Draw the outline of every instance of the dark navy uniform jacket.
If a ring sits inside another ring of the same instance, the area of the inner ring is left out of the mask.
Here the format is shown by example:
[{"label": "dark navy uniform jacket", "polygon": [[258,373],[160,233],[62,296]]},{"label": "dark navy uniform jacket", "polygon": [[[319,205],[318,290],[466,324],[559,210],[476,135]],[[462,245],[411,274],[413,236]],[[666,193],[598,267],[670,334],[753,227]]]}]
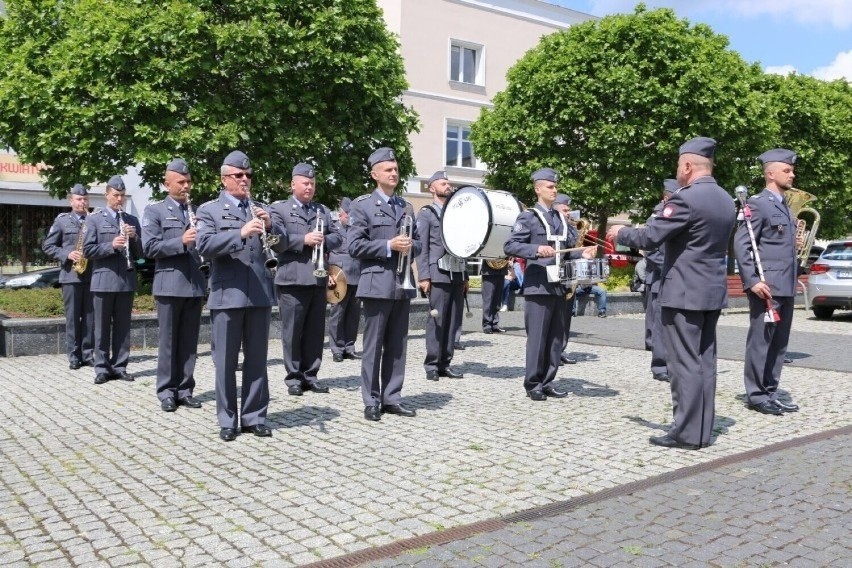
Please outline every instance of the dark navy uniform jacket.
[{"label": "dark navy uniform jacket", "polygon": [[[751,212],[751,221],[765,278],[773,296],[795,296],[797,284],[796,234],[796,220],[785,203],[772,191],[765,189],[761,193],[748,199],[747,203]],[[759,281],[759,274],[752,253],[752,246],[745,220],[742,213],[738,217],[738,226],[734,242],[734,253],[739,264],[741,278],[745,289],[749,289]]]}]

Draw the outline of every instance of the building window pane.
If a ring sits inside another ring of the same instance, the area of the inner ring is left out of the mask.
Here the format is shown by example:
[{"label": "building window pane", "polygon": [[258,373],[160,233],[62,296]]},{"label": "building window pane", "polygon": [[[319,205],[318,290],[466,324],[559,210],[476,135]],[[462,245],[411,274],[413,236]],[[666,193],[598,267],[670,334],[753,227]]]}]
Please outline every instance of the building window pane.
[{"label": "building window pane", "polygon": [[457,166],[458,164],[457,153],[458,155],[458,144],[456,140],[452,139],[448,136],[446,143],[446,157],[447,155],[446,165],[451,166]]},{"label": "building window pane", "polygon": [[456,125],[448,125],[446,135],[446,165],[473,168],[477,168],[477,163],[472,144],[469,140],[470,134],[470,128],[466,126]]},{"label": "building window pane", "polygon": [[450,52],[450,79],[453,81],[462,82],[470,84],[477,84],[478,76],[478,69],[482,62],[482,53],[480,48],[474,47],[467,47],[463,45],[452,44]]},{"label": "building window pane", "polygon": [[475,83],[476,73],[476,58],[477,54],[475,50],[467,48],[464,48],[463,71],[463,81],[471,84]]},{"label": "building window pane", "polygon": [[459,77],[461,62],[460,52],[461,48],[458,46],[453,45],[451,48],[451,70],[450,75],[452,80],[460,81]]},{"label": "building window pane", "polygon": [[462,157],[461,158],[462,166],[471,168],[475,166],[475,158],[473,154],[472,144],[466,140],[461,146]]}]

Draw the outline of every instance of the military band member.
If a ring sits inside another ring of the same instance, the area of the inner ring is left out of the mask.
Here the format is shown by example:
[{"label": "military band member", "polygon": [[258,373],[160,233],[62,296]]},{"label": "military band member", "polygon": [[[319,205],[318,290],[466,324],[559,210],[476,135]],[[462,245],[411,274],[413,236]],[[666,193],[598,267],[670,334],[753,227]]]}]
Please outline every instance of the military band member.
[{"label": "military band member", "polygon": [[277,288],[282,330],[283,360],[287,374],[285,380],[289,395],[300,396],[306,391],[329,393],[329,388],[316,382],[321,363],[325,329],[327,275],[318,276],[314,272],[320,268],[327,272],[324,256],[326,249],[340,246],[342,239],[332,226],[330,213],[323,205],[313,201],[316,191],[314,166],[301,162],[293,168],[290,185],[292,194],[289,199],[273,203],[270,208],[273,222],[285,229],[287,239],[279,242],[275,248],[278,260],[275,282]]},{"label": "military band member", "polygon": [[[415,416],[416,412],[402,404],[401,393],[404,380],[409,319],[410,301],[417,293],[413,285],[412,260],[421,252],[413,219],[413,206],[393,193],[399,182],[399,172],[394,151],[389,148],[378,148],[368,159],[372,177],[378,188],[372,193],[357,198],[352,204],[347,248],[351,256],[361,261],[361,271],[357,296],[362,300],[365,325],[363,340],[362,379],[362,396],[365,407],[364,418],[371,421],[380,421],[382,412],[406,416]],[[407,218],[411,223],[410,237],[405,235],[404,223],[408,223]],[[412,282],[410,290],[403,286]]]},{"label": "military band member", "polygon": [[361,311],[361,301],[356,297],[360,273],[360,263],[349,255],[346,245],[350,224],[349,214],[351,206],[351,199],[345,196],[341,201],[335,230],[341,235],[341,245],[329,251],[329,265],[335,265],[342,269],[347,284],[345,296],[338,302],[332,304],[329,313],[328,334],[333,361],[341,362],[345,359],[361,359],[361,356],[355,349]]},{"label": "military band member", "polygon": [[[287,238],[282,229],[271,222],[270,216],[261,203],[249,200],[253,174],[249,158],[242,151],[232,151],[224,160],[221,169],[221,182],[224,188],[219,197],[202,205],[197,211],[197,251],[211,264],[210,289],[207,305],[211,314],[211,319],[217,414],[221,440],[231,441],[236,438],[238,424],[243,432],[250,432],[259,437],[271,436],[271,430],[265,423],[269,400],[267,362],[271,307],[274,303],[273,274],[265,265],[268,256],[264,249],[263,235]],[[242,368],[241,409],[237,409],[236,369],[241,345],[244,355]]]},{"label": "military band member", "polygon": [[416,259],[419,285],[429,301],[431,315],[427,320],[425,329],[426,353],[424,364],[427,379],[437,381],[439,377],[462,378],[462,373],[450,367],[454,353],[455,333],[461,327],[462,321],[465,282],[469,280],[464,259],[453,256],[444,247],[441,232],[441,219],[443,208],[453,191],[444,171],[437,171],[427,181],[428,188],[433,197],[433,202],[421,208],[416,218],[417,233],[421,249]]},{"label": "military band member", "polygon": [[[775,415],[798,411],[798,405],[778,400],[778,387],[792,323],[797,282],[797,247],[803,244],[796,237],[796,218],[785,203],[785,192],[793,187],[796,153],[781,148],[768,151],[759,156],[764,168],[765,189],[748,200],[752,227],[766,282],[761,281],[754,258],[754,252],[743,213],[738,216],[739,222],[734,242],[734,252],[740,267],[740,276],[749,301],[750,321],[745,357],[744,378],[748,407],[758,412]],[[767,299],[772,302],[781,319],[776,323],[767,323],[764,319]]]},{"label": "military band member", "polygon": [[[75,184],[70,190],[68,195],[71,211],[62,213],[57,216],[43,242],[42,248],[46,254],[60,262],[61,271],[59,278],[66,321],[65,340],[70,369],[75,370],[85,365],[93,365],[94,319],[92,295],[90,289],[92,265],[85,260],[82,248],[89,205],[87,188],[80,184]],[[80,273],[76,268],[83,268],[81,262],[85,262],[85,269]]]},{"label": "military band member", "polygon": [[[569,234],[567,221],[553,206],[557,196],[558,175],[552,168],[541,168],[532,174],[535,192],[538,198],[536,205],[520,214],[504,247],[505,254],[528,259],[522,288],[525,304],[524,317],[527,336],[524,386],[527,396],[536,401],[545,401],[548,397],[559,398],[567,396],[567,392],[558,390],[551,385],[557,373],[564,344],[566,299],[567,287],[558,279],[558,267],[555,261],[556,250],[563,248]],[[571,258],[592,258],[596,247],[588,247],[570,254]]]},{"label": "military band member", "polygon": [[[577,360],[569,355],[569,353],[565,350],[570,339],[570,333],[574,312],[575,294],[577,290],[566,292],[566,299],[563,349],[560,358],[560,363],[565,364],[576,364]],[[562,214],[563,218],[568,219],[570,214],[571,197],[566,194],[559,193],[554,202],[553,208]],[[564,246],[565,248],[578,246],[582,243],[578,243],[579,233],[574,225],[568,222],[567,227],[568,236]]]},{"label": "military band member", "polygon": [[110,178],[105,189],[106,207],[87,217],[84,242],[84,255],[93,265],[90,289],[93,295],[95,330],[94,362],[95,372],[95,384],[101,384],[113,379],[128,381],[135,380],[126,370],[129,359],[130,347],[131,316],[137,281],[135,261],[142,257],[141,230],[137,217],[123,212],[125,204],[125,185],[121,177],[117,175]]},{"label": "military band member", "polygon": [[168,194],[164,200],[148,205],[143,213],[142,236],[145,257],[155,259],[156,264],[153,285],[159,327],[156,393],[164,412],[174,412],[180,404],[190,408],[201,408],[201,402],[193,398],[195,383],[194,375],[202,310],[206,284],[201,268],[201,260],[196,247],[197,230],[192,225],[193,211],[189,207],[192,179],[188,164],[178,157],[167,164],[163,184]]},{"label": "military band member", "polygon": [[698,449],[710,444],[715,413],[716,362],[716,326],[722,308],[727,305],[726,259],[728,243],[734,224],[736,214],[731,196],[717,184],[712,175],[716,142],[709,138],[697,137],[680,146],[676,180],[681,187],[666,204],[661,213],[644,228],[630,228],[620,225],[609,228],[608,237],[618,243],[645,250],[665,246],[659,301],[661,306],[662,336],[667,353],[667,365],[671,384],[674,419],[667,435],[649,438],[651,444],[672,448]]},{"label": "military band member", "polygon": [[[667,369],[665,344],[662,339],[661,320],[661,307],[658,301],[661,282],[661,275],[664,262],[664,246],[645,251],[646,267],[645,280],[646,291],[644,296],[645,304],[645,338],[646,350],[651,351],[651,367],[652,377],[656,380],[666,382],[670,380]],[[651,216],[645,224],[649,224],[656,216],[661,214],[666,202],[679,188],[677,180],[667,178],[664,182],[663,199],[656,205]]]},{"label": "military band member", "polygon": [[482,313],[482,332],[487,334],[507,332],[499,325],[500,321],[499,316],[503,293],[504,284],[509,268],[509,261],[482,261],[480,274],[481,278]]}]

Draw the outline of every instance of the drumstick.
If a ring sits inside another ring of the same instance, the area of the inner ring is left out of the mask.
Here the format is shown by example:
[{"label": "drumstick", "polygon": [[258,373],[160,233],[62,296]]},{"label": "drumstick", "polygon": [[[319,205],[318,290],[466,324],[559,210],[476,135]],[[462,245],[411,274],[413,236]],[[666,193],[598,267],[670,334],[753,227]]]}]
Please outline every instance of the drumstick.
[{"label": "drumstick", "polygon": [[561,253],[572,252],[577,251],[584,250],[589,247],[587,246],[583,246],[585,247],[579,247],[569,248],[554,250],[554,253]]}]

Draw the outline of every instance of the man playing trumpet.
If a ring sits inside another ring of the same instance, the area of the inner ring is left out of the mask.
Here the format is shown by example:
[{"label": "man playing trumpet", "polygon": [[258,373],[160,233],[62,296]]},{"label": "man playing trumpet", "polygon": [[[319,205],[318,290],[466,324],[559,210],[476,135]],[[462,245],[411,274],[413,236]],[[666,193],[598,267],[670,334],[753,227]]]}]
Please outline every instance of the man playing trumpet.
[{"label": "man playing trumpet", "polygon": [[278,266],[275,278],[282,329],[283,360],[287,374],[285,380],[289,395],[300,396],[306,391],[328,393],[328,387],[317,382],[322,356],[325,332],[327,271],[325,267],[325,254],[328,249],[338,248],[343,238],[332,225],[328,208],[313,201],[316,191],[314,166],[300,162],[293,168],[291,180],[291,198],[270,204],[273,223],[285,228],[288,237],[272,248],[277,252]]},{"label": "man playing trumpet", "polygon": [[371,421],[380,421],[382,412],[411,417],[416,415],[415,411],[402,404],[401,394],[405,373],[410,301],[417,293],[411,282],[412,277],[411,262],[421,249],[412,217],[413,205],[393,194],[400,179],[395,153],[391,148],[379,148],[368,157],[368,164],[378,188],[373,193],[360,196],[352,202],[347,248],[351,256],[361,261],[361,272],[357,296],[362,299],[365,322],[362,361],[362,396],[365,407],[364,418]]},{"label": "man playing trumpet", "polygon": [[68,195],[71,211],[58,215],[43,242],[43,251],[60,262],[61,271],[59,281],[61,287],[66,323],[66,347],[70,369],[75,370],[84,365],[93,365],[93,352],[94,330],[93,305],[90,285],[92,270],[83,252],[84,229],[89,206],[87,189],[82,184],[74,184]]}]

